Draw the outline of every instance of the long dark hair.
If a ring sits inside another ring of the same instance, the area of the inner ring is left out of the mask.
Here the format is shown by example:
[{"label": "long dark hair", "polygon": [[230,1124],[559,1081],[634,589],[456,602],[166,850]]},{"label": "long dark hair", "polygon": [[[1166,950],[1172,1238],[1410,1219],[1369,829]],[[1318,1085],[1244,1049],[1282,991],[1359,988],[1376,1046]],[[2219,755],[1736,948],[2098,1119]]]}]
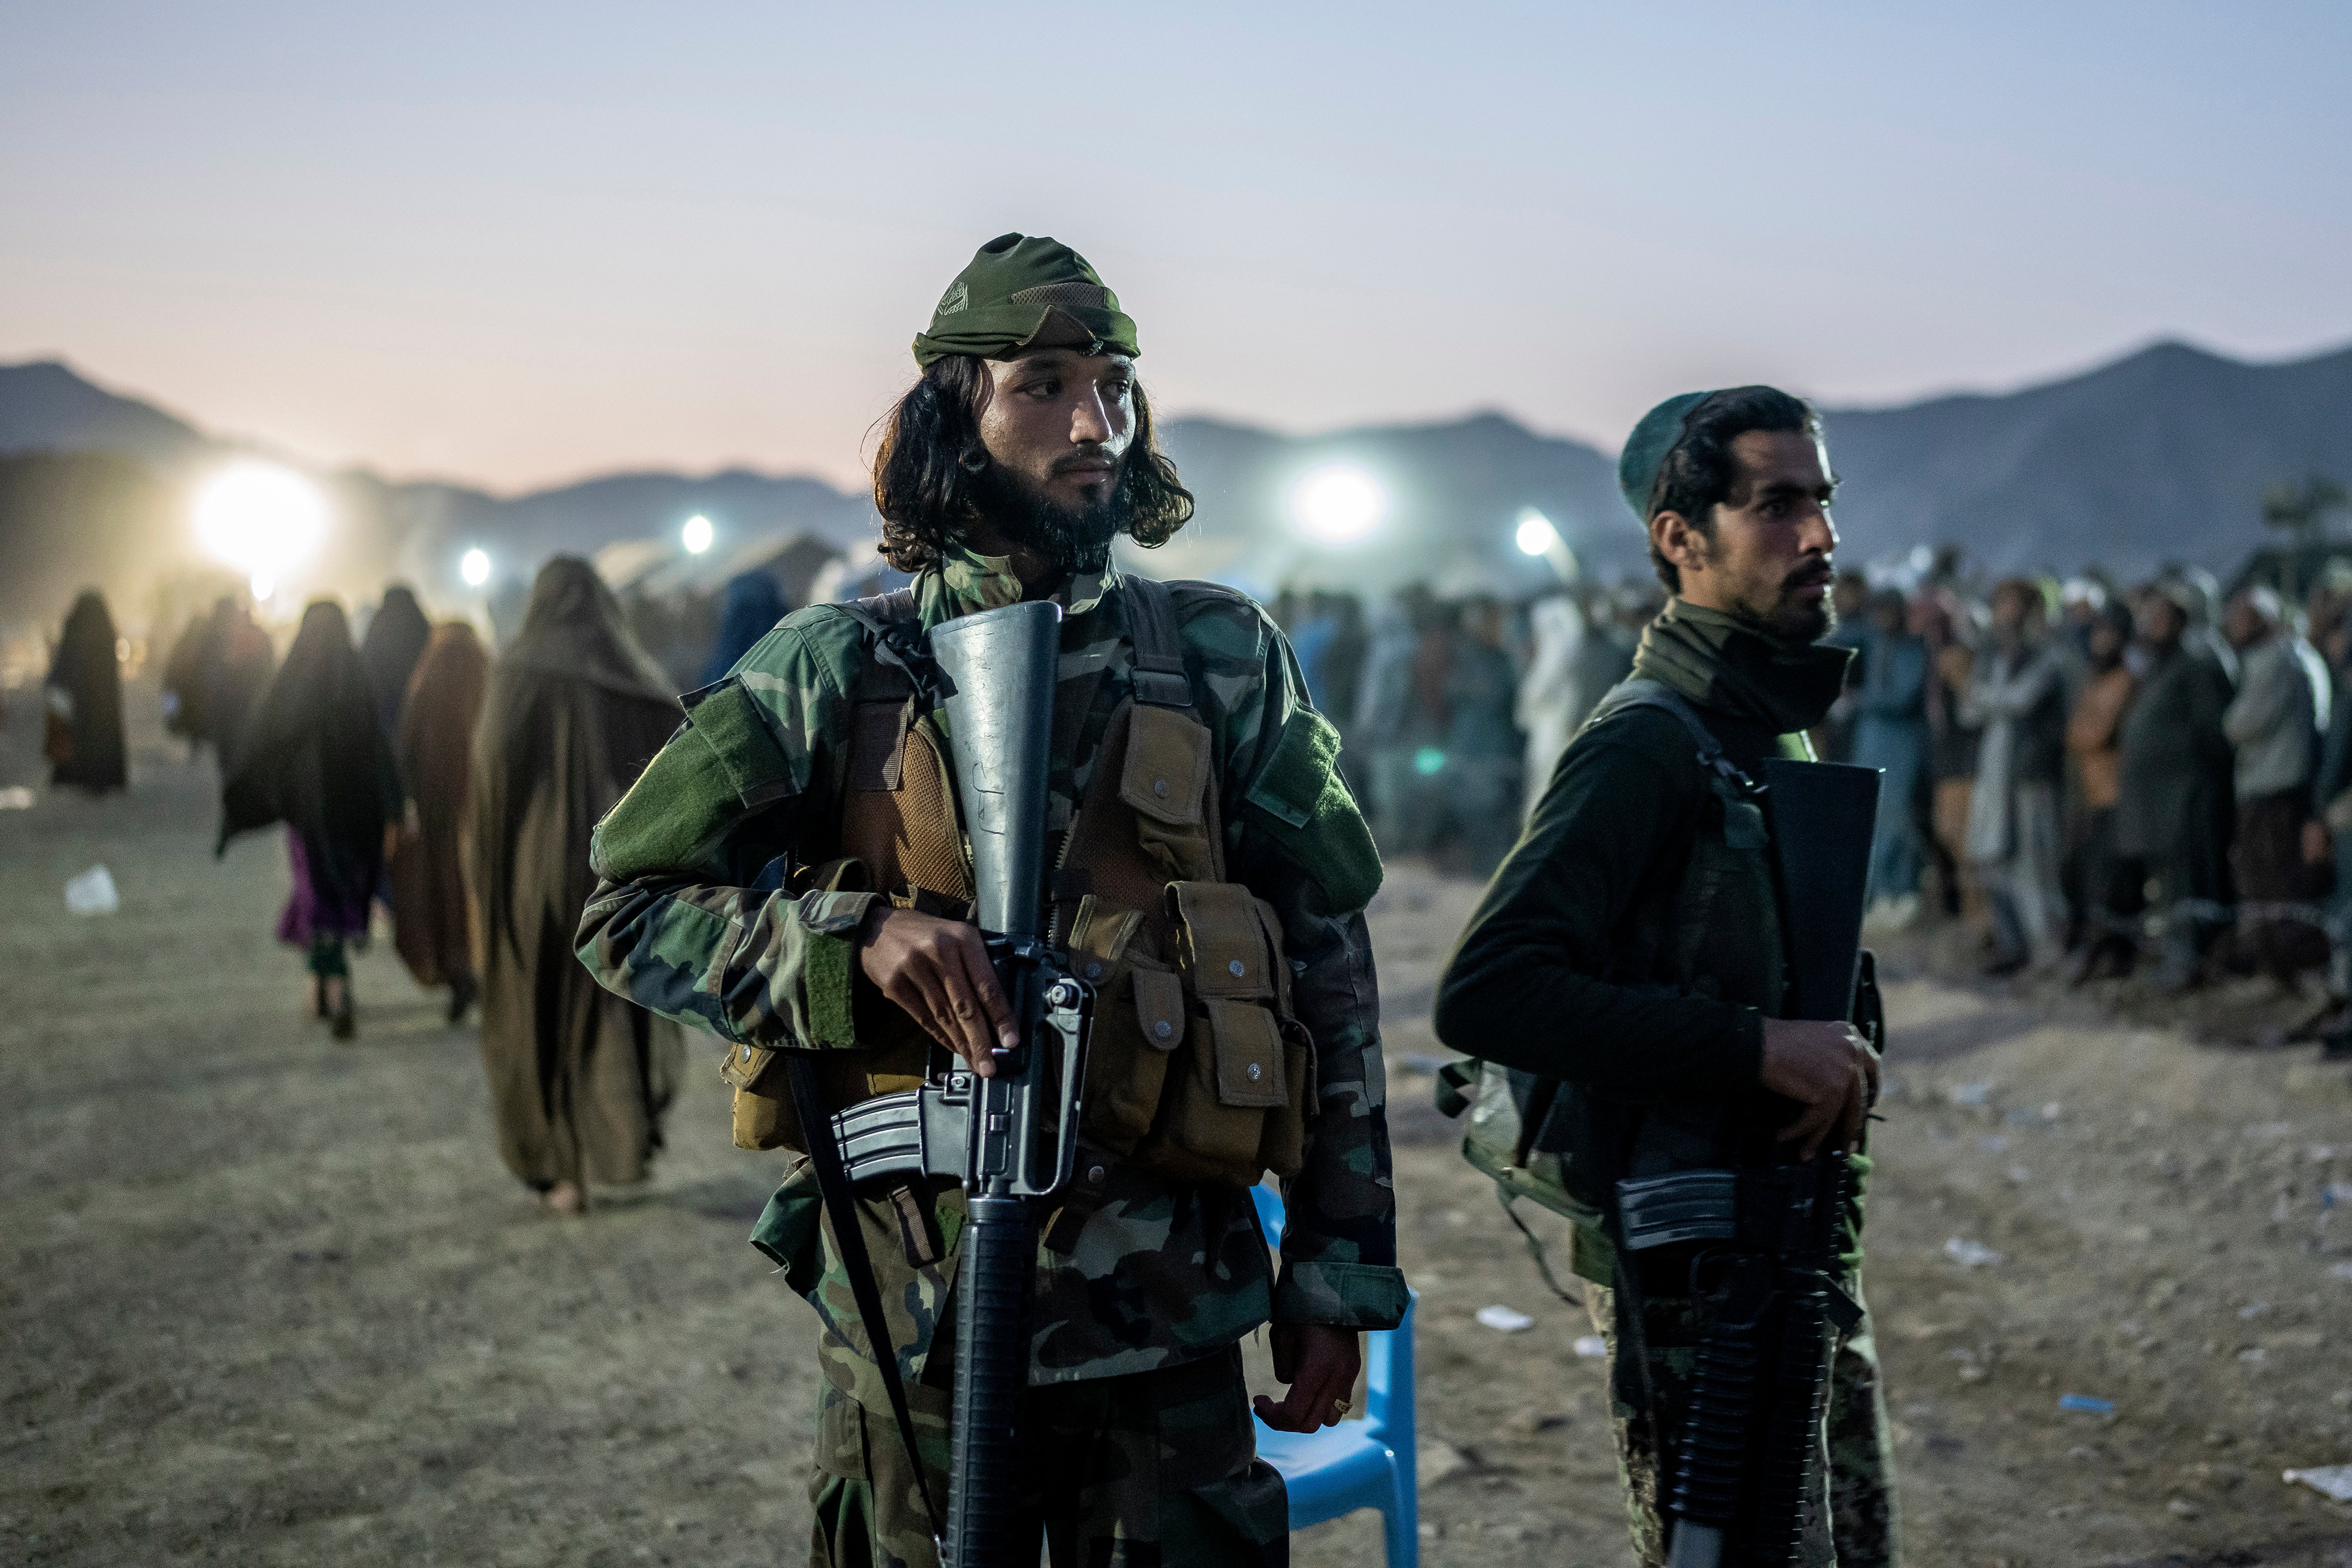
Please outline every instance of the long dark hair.
[{"label": "long dark hair", "polygon": [[[932,363],[881,423],[882,435],[874,467],[874,503],[883,521],[881,553],[894,569],[912,573],[931,565],[982,517],[978,503],[988,462],[979,426],[992,384],[977,355],[948,355]],[[1132,390],[1135,426],[1118,483],[1123,532],[1145,549],[1164,544],[1193,516],[1194,497],[1180,484],[1174,464],[1157,446],[1147,400],[1139,384]]]}]

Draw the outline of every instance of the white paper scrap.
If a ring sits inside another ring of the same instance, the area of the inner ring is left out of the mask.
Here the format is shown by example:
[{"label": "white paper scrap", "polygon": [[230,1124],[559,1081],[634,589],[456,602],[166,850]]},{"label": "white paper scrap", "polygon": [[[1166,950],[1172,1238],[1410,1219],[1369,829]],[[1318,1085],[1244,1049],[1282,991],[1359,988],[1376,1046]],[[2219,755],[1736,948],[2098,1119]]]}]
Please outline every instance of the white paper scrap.
[{"label": "white paper scrap", "polygon": [[2335,1502],[2343,1503],[2352,1502],[2352,1465],[2338,1465],[2305,1469],[2287,1469],[2282,1477],[2289,1484],[2300,1483],[2320,1492]]}]

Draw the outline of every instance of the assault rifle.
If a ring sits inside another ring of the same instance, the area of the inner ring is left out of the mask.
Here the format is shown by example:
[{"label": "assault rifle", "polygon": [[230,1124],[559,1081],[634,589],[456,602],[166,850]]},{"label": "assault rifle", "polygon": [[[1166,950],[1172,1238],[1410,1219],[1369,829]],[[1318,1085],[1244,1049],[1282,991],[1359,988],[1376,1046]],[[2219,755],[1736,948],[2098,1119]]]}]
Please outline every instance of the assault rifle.
[{"label": "assault rifle", "polygon": [[[940,1539],[945,1568],[992,1568],[1016,1560],[1014,1436],[1030,1361],[1023,1321],[1036,1257],[1033,1205],[1067,1183],[1075,1156],[1093,999],[1090,988],[1058,967],[1044,941],[1040,920],[1049,758],[1061,612],[1054,604],[1032,601],[962,617],[931,631],[928,661],[938,678],[976,890],[973,913],[1022,1035],[1018,1047],[995,1052],[993,1077],[953,1069],[918,1089],[869,1100],[825,1120],[833,1136],[810,1139],[828,1204],[842,1191],[835,1226],[876,1353],[919,1482],[920,1470],[892,1348],[884,1333],[873,1280],[845,1192],[858,1183],[944,1176],[965,1186],[967,1216],[959,1243],[949,1506]],[[920,660],[919,651],[901,646],[898,656]]]},{"label": "assault rifle", "polygon": [[[1841,1230],[1853,1174],[1843,1150],[1798,1164],[1773,1141],[1773,1131],[1797,1107],[1776,1099],[1745,1130],[1735,1169],[1685,1170],[1617,1184],[1622,1245],[1633,1255],[1672,1245],[1688,1249],[1688,1293],[1699,1300],[1703,1324],[1690,1399],[1672,1475],[1670,1568],[1784,1568],[1797,1559],[1806,1496],[1820,1487],[1818,1432],[1828,1398],[1833,1334],[1857,1326],[1863,1311],[1841,1287]],[[1771,759],[1758,795],[1769,819],[1792,1018],[1852,1019],[1863,962],[1859,942],[1869,842],[1879,780],[1874,769]]]}]

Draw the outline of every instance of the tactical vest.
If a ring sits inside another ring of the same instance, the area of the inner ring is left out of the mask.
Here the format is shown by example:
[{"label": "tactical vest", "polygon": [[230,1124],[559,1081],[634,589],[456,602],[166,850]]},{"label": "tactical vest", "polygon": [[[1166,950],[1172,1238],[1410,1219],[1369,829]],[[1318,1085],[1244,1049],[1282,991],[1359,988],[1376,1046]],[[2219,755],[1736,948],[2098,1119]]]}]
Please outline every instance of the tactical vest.
[{"label": "tactical vest", "polygon": [[[1126,575],[1114,601],[1134,649],[1133,692],[1112,711],[1086,791],[1048,874],[1049,942],[1097,994],[1079,1135],[1088,1150],[1181,1180],[1244,1186],[1301,1168],[1307,1121],[1315,1104],[1313,1042],[1291,1009],[1291,977],[1277,912],[1225,875],[1222,807],[1212,733],[1196,713],[1168,584]],[[845,785],[840,804],[838,858],[803,876],[797,887],[880,891],[894,906],[959,920],[968,915],[974,891],[969,843],[961,824],[945,734],[914,673],[911,595],[863,602],[861,617],[903,632],[868,661],[853,697]],[[947,1055],[906,1012],[859,984],[855,1022],[860,1048],[818,1052],[815,1068],[831,1110],[915,1086],[946,1064]],[[738,1147],[805,1149],[776,1053],[745,1047],[729,1056]]]},{"label": "tactical vest", "polygon": [[[1608,1282],[1611,1252],[1601,1233],[1617,1180],[1722,1163],[1743,1110],[1736,1101],[1613,1095],[1491,1062],[1449,1064],[1437,1086],[1440,1109],[1451,1115],[1472,1111],[1464,1143],[1465,1158],[1496,1181],[1506,1202],[1524,1196],[1577,1221],[1573,1266],[1579,1274]],[[1613,942],[1601,978],[1630,988],[1709,997],[1782,1016],[1786,983],[1781,925],[1766,826],[1756,785],[1733,763],[1685,702],[1651,681],[1627,681],[1611,692],[1582,728],[1589,730],[1630,707],[1662,708],[1684,723],[1708,785],[1708,795],[1683,875],[1650,893],[1632,912]]]}]

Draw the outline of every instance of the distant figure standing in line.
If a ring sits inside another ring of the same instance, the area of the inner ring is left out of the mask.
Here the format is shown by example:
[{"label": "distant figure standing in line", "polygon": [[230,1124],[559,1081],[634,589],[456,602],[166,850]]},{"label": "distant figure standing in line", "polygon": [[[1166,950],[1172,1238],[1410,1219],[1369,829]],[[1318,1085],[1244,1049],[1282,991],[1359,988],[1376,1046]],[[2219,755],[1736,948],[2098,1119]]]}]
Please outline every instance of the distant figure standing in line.
[{"label": "distant figure standing in line", "polygon": [[2069,679],[2065,641],[2046,635],[2047,605],[2032,580],[2011,577],[1997,584],[1992,593],[1990,634],[1979,652],[1960,705],[1964,721],[1979,726],[1978,765],[1965,829],[1964,848],[1988,895],[1998,949],[1985,973],[2004,977],[2062,957],[2065,907],[2061,878],[2064,741]]},{"label": "distant figure standing in line", "polygon": [[2328,955],[2319,901],[2325,895],[2323,856],[2306,856],[2306,825],[2315,820],[2311,784],[2328,717],[2326,670],[2289,626],[2276,592],[2259,586],[2242,591],[2228,605],[2223,630],[2240,659],[2240,686],[2223,714],[2223,730],[2232,748],[2236,826],[2231,859],[2240,900],[2239,928],[2244,959],[2283,985],[2292,986],[2302,971],[2324,966]]},{"label": "distant figure standing in line", "polygon": [[2234,817],[2234,759],[2222,718],[2234,694],[2231,679],[2203,637],[2191,637],[2192,589],[2178,583],[2159,582],[2142,593],[2137,611],[2137,636],[2147,657],[2137,698],[2126,714],[2119,733],[2120,781],[2116,833],[2117,854],[2145,863],[2158,887],[2164,921],[2164,953],[2157,982],[2160,989],[2183,992],[2204,983],[2204,958],[2231,918],[2234,894],[2228,860]]},{"label": "distant figure standing in line", "polygon": [[460,1024],[479,993],[471,932],[471,906],[464,877],[461,842],[468,822],[473,741],[484,701],[489,658],[472,626],[458,620],[435,628],[414,671],[402,705],[394,751],[410,793],[410,807],[393,856],[391,873],[395,948],[419,985],[449,987],[448,1022]]},{"label": "distant figure standing in line", "polygon": [[1576,676],[1576,660],[1588,632],[1583,615],[1573,597],[1564,592],[1538,600],[1528,610],[1534,651],[1528,671],[1520,678],[1513,715],[1525,738],[1521,817],[1531,812],[1548,784],[1552,771],[1581,718]]},{"label": "distant figure standing in line", "polygon": [[117,632],[101,595],[90,589],[79,595],[68,615],[44,689],[47,713],[45,756],[52,763],[51,784],[76,786],[94,795],[128,786]]},{"label": "distant figure standing in line", "polygon": [[2117,850],[2116,820],[2121,790],[2120,737],[2124,721],[2137,692],[2137,678],[2126,658],[2135,631],[2130,609],[2112,600],[2097,611],[2088,636],[2089,673],[2068,722],[2066,743],[2075,763],[2084,813],[2081,844],[2085,945],[2072,983],[2079,986],[2099,977],[2127,977],[2137,963],[2145,907],[2146,867]]},{"label": "distant figure standing in line", "polygon": [[681,1045],[677,1026],[603,989],[572,954],[573,937],[596,879],[588,864],[590,832],[676,729],[684,713],[662,672],[627,630],[619,604],[584,560],[558,556],[539,573],[519,636],[492,668],[474,752],[468,868],[481,945],[482,1040],[501,1153],[509,1167],[553,1211],[579,1213],[588,1186],[639,1182],[661,1142],[660,1120],[672,1096]]},{"label": "distant figure standing in line", "polygon": [[1928,654],[1925,641],[1909,634],[1907,604],[1899,590],[1885,589],[1867,599],[1862,684],[1853,694],[1852,762],[1882,771],[1871,854],[1870,889],[1872,920],[1883,929],[1905,930],[1916,919],[1922,858],[1916,826],[1929,746],[1927,699]]},{"label": "distant figure standing in line", "polygon": [[322,599],[308,605],[295,640],[247,729],[241,752],[223,786],[223,818],[215,855],[237,834],[279,822],[286,823],[293,889],[276,928],[280,941],[307,951],[313,1012],[331,1019],[334,1037],[348,1040],[356,1033],[346,945],[363,943],[391,832],[402,816],[401,787],[389,744],[381,728],[368,679],[340,604]]}]

